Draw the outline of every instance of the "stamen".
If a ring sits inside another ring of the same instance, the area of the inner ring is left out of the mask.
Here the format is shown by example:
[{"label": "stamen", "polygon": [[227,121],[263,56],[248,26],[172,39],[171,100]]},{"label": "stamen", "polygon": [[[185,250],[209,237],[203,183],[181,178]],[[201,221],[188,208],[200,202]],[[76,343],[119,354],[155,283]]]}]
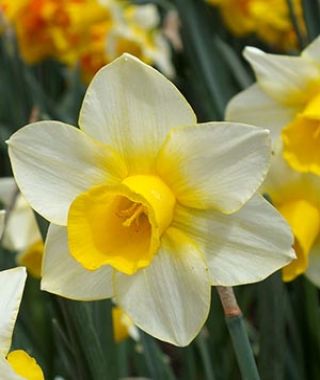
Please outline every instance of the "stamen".
[{"label": "stamen", "polygon": [[118,214],[121,217],[129,217],[133,214],[135,210],[138,206],[138,204],[137,203],[133,203],[129,208],[125,209],[119,211]]},{"label": "stamen", "polygon": [[130,227],[133,222],[135,223],[136,227],[139,227],[139,223],[140,215],[144,213],[145,211],[144,207],[141,204],[137,203],[133,203],[129,208],[122,210],[118,211],[118,216],[125,218],[125,221],[121,224],[126,227]]}]

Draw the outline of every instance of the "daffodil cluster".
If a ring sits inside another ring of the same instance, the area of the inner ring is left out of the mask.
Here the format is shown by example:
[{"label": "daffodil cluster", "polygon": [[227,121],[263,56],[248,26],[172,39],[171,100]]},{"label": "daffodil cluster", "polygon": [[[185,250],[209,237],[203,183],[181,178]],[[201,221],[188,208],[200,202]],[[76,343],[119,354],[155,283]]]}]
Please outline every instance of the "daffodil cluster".
[{"label": "daffodil cluster", "polygon": [[21,192],[36,211],[51,222],[45,245],[45,253],[42,268],[42,289],[68,298],[85,301],[112,298],[130,318],[134,324],[157,338],[179,345],[187,345],[201,329],[208,315],[212,285],[231,286],[259,281],[290,262],[295,256],[291,248],[292,236],[286,222],[269,203],[256,193],[267,173],[270,161],[270,144],[268,131],[243,124],[213,122],[198,124],[192,109],[173,84],[157,71],[131,55],[125,54],[99,71],[91,83],[84,98],[79,119],[80,129],[57,121],[42,121],[28,125],[14,134],[8,142],[13,171]]},{"label": "daffodil cluster", "polygon": [[7,24],[12,26],[16,33],[20,52],[24,60],[31,65],[47,58],[53,58],[72,66],[79,63],[85,80],[89,81],[98,69],[113,60],[124,52],[130,52],[149,64],[155,64],[168,76],[173,75],[173,67],[170,61],[169,46],[159,30],[160,20],[157,9],[153,4],[137,6],[114,0],[19,0],[15,1],[7,0],[0,0],[0,9]]},{"label": "daffodil cluster", "polygon": [[295,237],[295,249],[298,258],[283,270],[283,276],[285,280],[291,280],[303,272],[318,286],[320,285],[320,255],[319,244],[320,222],[320,149],[320,41],[319,37],[298,56],[288,56],[267,54],[258,49],[249,47],[245,49],[244,55],[251,65],[256,75],[257,83],[253,85],[232,99],[227,108],[226,119],[251,123],[261,127],[270,129],[273,140],[273,150],[274,156],[269,175],[261,191],[269,194],[273,203],[290,224]]}]

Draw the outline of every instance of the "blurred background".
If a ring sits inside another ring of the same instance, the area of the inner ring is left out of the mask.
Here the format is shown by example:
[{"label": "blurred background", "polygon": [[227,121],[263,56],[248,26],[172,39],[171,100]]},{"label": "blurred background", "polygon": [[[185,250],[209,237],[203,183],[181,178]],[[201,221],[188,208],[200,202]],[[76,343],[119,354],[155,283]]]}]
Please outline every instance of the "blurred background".
[{"label": "blurred background", "polygon": [[[125,52],[129,52],[157,69],[174,82],[194,108],[199,121],[223,120],[226,105],[233,96],[254,82],[253,72],[242,56],[242,50],[247,45],[259,47],[267,52],[296,55],[320,33],[320,4],[318,0],[148,0],[124,1],[106,0],[0,0],[0,177],[0,207],[8,210],[8,222],[1,246],[0,265],[1,270],[20,264],[27,266],[30,274],[15,330],[13,347],[25,348],[41,364],[47,380],[62,378],[68,380],[95,380],[137,377],[157,379],[210,380],[237,380],[241,378],[220,302],[213,288],[211,313],[202,332],[189,347],[179,348],[158,341],[137,330],[109,301],[85,303],[65,300],[39,290],[41,255],[47,226],[45,221],[31,211],[14,184],[5,142],[13,132],[32,121],[53,119],[76,125],[80,107],[87,85],[98,70]],[[262,380],[320,380],[320,314],[318,289],[302,275],[285,284],[279,272],[264,281],[254,285],[235,288]],[[109,339],[113,333],[116,339]]]}]

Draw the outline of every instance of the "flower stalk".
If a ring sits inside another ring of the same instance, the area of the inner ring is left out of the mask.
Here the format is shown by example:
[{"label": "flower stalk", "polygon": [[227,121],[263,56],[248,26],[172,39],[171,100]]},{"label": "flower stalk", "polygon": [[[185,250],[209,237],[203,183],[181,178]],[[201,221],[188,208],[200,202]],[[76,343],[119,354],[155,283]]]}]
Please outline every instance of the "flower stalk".
[{"label": "flower stalk", "polygon": [[231,337],[237,360],[243,380],[259,380],[260,378],[255,361],[246,330],[241,310],[239,307],[232,287],[216,287],[222,304],[224,312],[226,324]]}]

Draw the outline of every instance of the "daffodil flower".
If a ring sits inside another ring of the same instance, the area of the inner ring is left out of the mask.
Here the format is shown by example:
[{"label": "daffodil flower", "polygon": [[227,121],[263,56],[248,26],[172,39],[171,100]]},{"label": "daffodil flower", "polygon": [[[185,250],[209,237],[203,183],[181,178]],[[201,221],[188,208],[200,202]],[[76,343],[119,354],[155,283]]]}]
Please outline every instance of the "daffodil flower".
[{"label": "daffodil flower", "polygon": [[110,8],[114,18],[114,22],[109,32],[106,36],[105,48],[107,57],[110,61],[118,57],[120,53],[136,51],[139,57],[143,62],[156,65],[167,77],[172,78],[174,75],[174,69],[171,60],[171,55],[170,46],[159,29],[160,21],[160,16],[157,7],[153,4],[138,5],[130,4],[120,4],[115,1]]},{"label": "daffodil flower", "polygon": [[290,281],[294,279],[299,275],[304,274],[317,286],[320,287],[320,200],[319,196],[320,192],[320,178],[315,175],[307,173],[299,173],[290,168],[279,153],[273,157],[270,171],[262,187],[262,191],[268,194],[273,204],[280,212],[290,225],[295,237],[294,247],[298,257],[282,269],[282,276],[284,281]]},{"label": "daffodil flower", "polygon": [[309,172],[320,175],[320,60],[320,38],[318,38],[307,47],[299,57],[267,54],[258,49],[250,47],[245,48],[244,55],[254,69],[257,79],[257,83],[235,96],[228,105],[226,113],[226,119],[249,123],[270,129],[275,142],[280,138],[283,146],[283,156],[290,166],[294,169],[301,172]]},{"label": "daffodil flower", "polygon": [[22,267],[16,268],[0,272],[0,368],[1,380],[44,380],[43,372],[34,359],[29,354],[22,350],[13,351],[9,353],[11,345],[13,331],[17,316],[26,280],[26,270]]},{"label": "daffodil flower", "polygon": [[176,88],[160,73],[132,56],[126,54],[98,72],[87,90],[79,117],[80,129],[55,121],[43,121],[29,125],[15,133],[8,142],[13,171],[19,187],[34,209],[51,222],[46,242],[42,276],[42,289],[71,299],[90,300],[113,297],[117,305],[123,309],[137,326],[154,336],[177,345],[187,345],[197,334],[207,318],[210,304],[211,285],[233,286],[261,280],[293,259],[292,236],[288,226],[272,206],[261,197],[254,195],[267,173],[270,156],[270,143],[267,131],[252,126],[229,123],[210,123],[198,124],[192,109]]},{"label": "daffodil flower", "polygon": [[174,77],[174,69],[171,60],[171,53],[170,46],[159,28],[160,22],[160,16],[157,8],[154,4],[136,5],[123,2],[106,0],[101,2],[110,12],[112,22],[106,22],[92,25],[90,31],[91,37],[90,42],[80,57],[80,65],[83,75],[84,80],[89,83],[93,76],[101,67],[117,58],[124,52],[131,53],[140,58],[143,62],[157,66],[167,77]]},{"label": "daffodil flower", "polygon": [[55,58],[70,65],[76,64],[80,54],[84,52],[90,42],[90,33],[87,32],[92,26],[101,23],[111,23],[109,9],[102,5],[96,0],[45,0],[41,1],[35,0],[0,0],[0,10],[13,27],[16,33],[20,52],[22,57],[27,63],[32,64],[36,63],[47,58]]},{"label": "daffodil flower", "polygon": [[2,244],[6,249],[18,252],[16,259],[18,265],[26,266],[30,274],[36,278],[40,278],[42,256],[44,247],[41,235],[33,211],[25,199],[19,191],[13,177],[7,177],[5,178],[0,178],[0,200],[5,208],[10,210],[3,237]]}]

